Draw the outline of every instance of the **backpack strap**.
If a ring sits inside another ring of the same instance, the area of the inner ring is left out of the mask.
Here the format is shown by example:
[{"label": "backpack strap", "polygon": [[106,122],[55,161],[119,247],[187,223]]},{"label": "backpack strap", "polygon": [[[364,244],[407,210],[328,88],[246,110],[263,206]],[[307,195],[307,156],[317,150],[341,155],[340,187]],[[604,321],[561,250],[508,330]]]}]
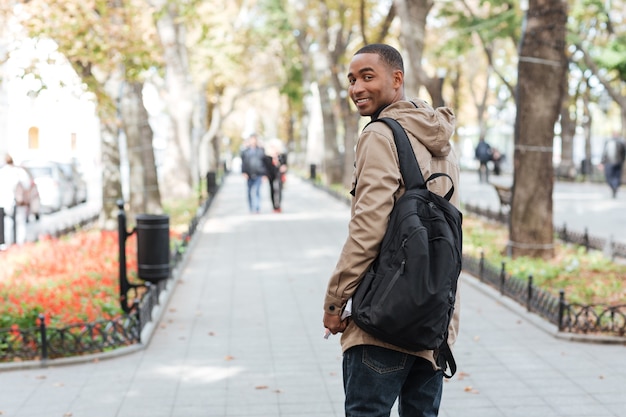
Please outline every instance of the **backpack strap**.
[{"label": "backpack strap", "polygon": [[[437,353],[437,357],[436,361],[438,366],[442,369],[444,376],[449,379],[454,376],[457,370],[457,365],[450,347],[447,340],[448,335],[446,331],[445,339],[439,348]],[[448,373],[445,372],[449,369]]]},{"label": "backpack strap", "polygon": [[426,188],[426,184],[423,177],[422,173],[407,135],[404,129],[397,120],[388,117],[384,117],[376,120],[384,123],[392,130],[398,154],[401,173],[407,189],[418,188]]},{"label": "backpack strap", "polygon": [[370,122],[380,121],[385,123],[392,130],[398,154],[401,174],[405,183],[406,189],[420,188],[425,189],[427,182],[443,176],[449,178],[452,185],[450,190],[445,194],[444,198],[449,201],[454,193],[454,184],[451,177],[445,173],[433,173],[426,181],[424,179],[416,157],[405,130],[397,120],[387,117],[383,117]]}]

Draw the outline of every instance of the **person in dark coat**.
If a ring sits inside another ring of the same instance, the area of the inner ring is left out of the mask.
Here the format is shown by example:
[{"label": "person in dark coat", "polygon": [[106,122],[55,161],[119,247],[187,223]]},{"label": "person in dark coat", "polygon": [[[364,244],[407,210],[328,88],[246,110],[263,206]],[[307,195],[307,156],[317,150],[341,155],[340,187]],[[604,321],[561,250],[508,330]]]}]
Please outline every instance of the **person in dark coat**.
[{"label": "person in dark coat", "polygon": [[626,158],[626,145],[622,139],[618,135],[614,135],[614,137],[608,140],[605,144],[602,156],[602,161],[604,168],[605,178],[607,183],[611,189],[613,198],[616,198],[617,192],[621,184],[622,175],[624,162]]},{"label": "person in dark coat", "polygon": [[248,140],[247,147],[241,152],[242,168],[242,172],[247,181],[247,193],[249,208],[251,213],[259,213],[260,209],[260,187],[266,172],[264,160],[265,152],[263,148],[259,146],[257,134],[252,134]]},{"label": "person in dark coat", "polygon": [[266,147],[266,154],[264,158],[266,172],[270,190],[270,195],[273,209],[276,214],[282,211],[281,207],[283,186],[287,169],[287,155],[282,151],[283,146],[277,139]]},{"label": "person in dark coat", "polygon": [[491,147],[484,139],[485,138],[480,138],[477,146],[475,150],[475,157],[480,163],[478,170],[479,176],[479,180],[481,183],[489,181],[489,175],[488,162],[492,159],[493,151]]}]

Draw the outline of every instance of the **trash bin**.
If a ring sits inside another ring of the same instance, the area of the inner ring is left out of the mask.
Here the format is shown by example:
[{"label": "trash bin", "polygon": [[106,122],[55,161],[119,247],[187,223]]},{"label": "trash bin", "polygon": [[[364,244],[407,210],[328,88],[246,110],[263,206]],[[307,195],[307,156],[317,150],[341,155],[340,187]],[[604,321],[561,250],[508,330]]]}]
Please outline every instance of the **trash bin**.
[{"label": "trash bin", "polygon": [[169,221],[169,216],[163,215],[140,214],[136,216],[137,251],[138,277],[146,281],[154,283],[169,277],[170,267]]},{"label": "trash bin", "polygon": [[206,177],[207,181],[207,191],[209,195],[214,195],[217,191],[217,184],[216,173],[211,171],[207,173]]}]

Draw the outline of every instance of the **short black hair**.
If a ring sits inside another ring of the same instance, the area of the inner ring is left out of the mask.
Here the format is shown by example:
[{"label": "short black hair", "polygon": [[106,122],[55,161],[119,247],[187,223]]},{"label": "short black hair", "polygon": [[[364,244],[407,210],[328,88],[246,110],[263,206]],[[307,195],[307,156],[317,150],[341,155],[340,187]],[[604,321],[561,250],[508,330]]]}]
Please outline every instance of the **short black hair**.
[{"label": "short black hair", "polygon": [[379,55],[383,62],[392,68],[404,72],[403,58],[398,50],[391,46],[386,44],[370,44],[363,47],[356,52],[355,55],[366,53],[371,53]]}]

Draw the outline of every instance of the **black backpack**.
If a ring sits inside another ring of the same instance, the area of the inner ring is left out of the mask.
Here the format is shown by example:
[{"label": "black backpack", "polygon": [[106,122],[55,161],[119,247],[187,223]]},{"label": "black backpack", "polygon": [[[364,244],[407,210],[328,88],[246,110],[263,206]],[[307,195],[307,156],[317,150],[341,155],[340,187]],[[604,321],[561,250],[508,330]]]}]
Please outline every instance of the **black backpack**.
[{"label": "black backpack", "polygon": [[[449,324],[453,315],[458,280],[462,264],[462,213],[449,201],[454,191],[454,184],[446,195],[442,197],[428,190],[425,183],[442,176],[452,179],[446,173],[434,173],[425,182],[405,131],[396,120],[389,118],[376,119],[385,123],[392,129],[399,157],[400,169],[407,189],[394,205],[378,256],[367,271],[352,298],[352,318],[358,326],[367,332],[384,341],[409,350],[436,350],[437,363],[444,371],[444,375],[449,379],[456,371],[456,365],[447,341]],[[451,373],[445,373],[448,367]]]}]

